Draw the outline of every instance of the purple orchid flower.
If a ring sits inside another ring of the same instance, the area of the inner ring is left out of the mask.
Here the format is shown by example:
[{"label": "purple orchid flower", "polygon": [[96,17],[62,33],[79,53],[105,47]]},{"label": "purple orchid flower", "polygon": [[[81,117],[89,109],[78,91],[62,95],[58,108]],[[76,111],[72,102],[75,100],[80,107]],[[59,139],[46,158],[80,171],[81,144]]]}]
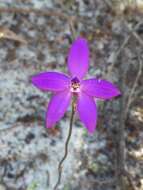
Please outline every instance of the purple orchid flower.
[{"label": "purple orchid flower", "polygon": [[113,97],[120,95],[120,92],[116,86],[110,82],[93,78],[86,80],[83,79],[88,69],[89,61],[89,50],[87,40],[80,37],[75,40],[71,46],[68,56],[68,69],[70,73],[70,77],[62,73],[56,72],[43,72],[32,77],[32,83],[38,88],[43,91],[52,91],[54,94],[49,103],[46,115],[46,124],[47,128],[53,127],[56,123],[58,121],[63,117],[70,103],[73,96],[76,96],[77,100],[76,105],[80,120],[84,123],[85,127],[88,129],[89,133],[93,133],[96,127],[97,117],[97,111],[96,104],[94,98],[99,99],[98,98],[107,100]]}]

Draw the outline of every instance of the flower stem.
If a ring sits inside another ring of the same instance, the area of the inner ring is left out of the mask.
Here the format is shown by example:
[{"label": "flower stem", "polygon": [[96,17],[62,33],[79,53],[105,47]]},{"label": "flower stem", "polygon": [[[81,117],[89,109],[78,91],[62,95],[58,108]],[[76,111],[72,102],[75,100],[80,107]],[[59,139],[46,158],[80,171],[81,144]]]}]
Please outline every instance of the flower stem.
[{"label": "flower stem", "polygon": [[59,185],[61,181],[62,171],[63,165],[62,167],[63,163],[67,157],[68,153],[68,147],[72,132],[73,120],[74,120],[75,108],[75,104],[73,100],[72,105],[72,111],[70,120],[70,124],[68,136],[65,144],[65,152],[63,157],[59,163],[58,168],[58,174],[59,172],[58,180],[53,190],[57,190],[57,188]]}]

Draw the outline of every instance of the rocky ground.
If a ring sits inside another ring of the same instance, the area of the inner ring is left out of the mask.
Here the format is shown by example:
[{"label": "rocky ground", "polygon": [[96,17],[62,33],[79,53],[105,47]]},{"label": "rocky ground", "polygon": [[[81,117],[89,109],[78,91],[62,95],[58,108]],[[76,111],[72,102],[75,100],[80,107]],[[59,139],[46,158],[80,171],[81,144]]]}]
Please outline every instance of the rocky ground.
[{"label": "rocky ground", "polygon": [[[31,85],[30,77],[36,73],[47,70],[57,70],[63,72],[67,72],[66,63],[66,58],[73,34],[83,36],[88,39],[90,47],[90,67],[87,79],[90,75],[107,79],[118,85],[122,92],[122,97],[113,100],[108,102],[98,101],[98,124],[96,132],[92,135],[89,135],[76,116],[69,148],[69,154],[64,166],[62,180],[58,190],[123,190],[124,185],[125,190],[143,190],[143,132],[142,128],[143,124],[143,98],[142,94],[143,78],[143,68],[142,64],[143,56],[143,23],[142,19],[143,7],[141,1],[137,1],[137,6],[133,0],[129,4],[122,1],[90,0],[58,0],[6,0],[0,2],[0,150],[0,190],[52,190],[57,180],[57,166],[64,152],[64,143],[68,132],[71,109],[69,109],[62,120],[58,123],[55,129],[51,130],[47,130],[44,125],[45,111],[51,94],[42,93]],[[122,175],[123,184],[122,186],[120,179]],[[126,172],[122,171],[123,166]],[[33,11],[39,9],[42,11]]]}]

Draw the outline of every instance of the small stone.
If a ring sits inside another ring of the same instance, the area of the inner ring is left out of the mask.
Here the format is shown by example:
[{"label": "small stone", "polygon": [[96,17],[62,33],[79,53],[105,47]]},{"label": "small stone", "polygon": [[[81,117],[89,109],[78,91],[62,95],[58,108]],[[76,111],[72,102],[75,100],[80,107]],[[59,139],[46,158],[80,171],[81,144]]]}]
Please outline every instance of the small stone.
[{"label": "small stone", "polygon": [[35,137],[35,135],[34,134],[30,132],[29,135],[28,133],[25,139],[25,141],[28,145]]},{"label": "small stone", "polygon": [[98,158],[97,156],[97,161],[98,161],[103,164],[105,164],[109,161],[108,160],[107,156],[103,154],[99,154]]},{"label": "small stone", "polygon": [[6,190],[5,186],[4,186],[0,184],[0,190]]}]

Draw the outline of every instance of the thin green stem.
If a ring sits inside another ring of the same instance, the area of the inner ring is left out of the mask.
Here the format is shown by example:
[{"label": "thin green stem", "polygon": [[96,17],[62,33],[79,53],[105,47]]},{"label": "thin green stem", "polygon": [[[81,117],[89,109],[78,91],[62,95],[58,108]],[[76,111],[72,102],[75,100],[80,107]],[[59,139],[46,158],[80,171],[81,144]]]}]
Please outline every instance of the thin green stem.
[{"label": "thin green stem", "polygon": [[72,132],[73,120],[74,120],[75,106],[74,102],[73,100],[72,107],[72,111],[70,120],[70,124],[68,136],[65,144],[65,152],[63,157],[59,163],[58,168],[58,174],[59,172],[58,180],[53,190],[57,190],[57,188],[59,185],[61,181],[62,173],[63,163],[67,157],[68,153],[68,147]]}]

